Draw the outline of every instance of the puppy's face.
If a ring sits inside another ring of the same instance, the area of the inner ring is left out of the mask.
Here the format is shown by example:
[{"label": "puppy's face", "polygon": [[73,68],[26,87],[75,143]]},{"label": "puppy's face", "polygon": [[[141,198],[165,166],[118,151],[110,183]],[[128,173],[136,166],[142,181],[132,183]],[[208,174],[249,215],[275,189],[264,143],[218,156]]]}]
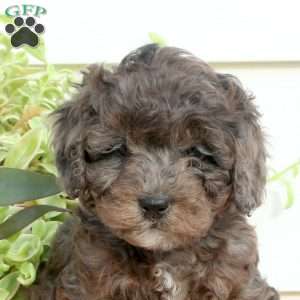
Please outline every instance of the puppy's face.
[{"label": "puppy's face", "polygon": [[237,83],[230,77],[216,74],[204,63],[177,49],[171,48],[158,49],[151,45],[140,49],[126,57],[116,70],[110,72],[94,66],[86,76],[77,98],[58,111],[54,143],[58,166],[67,191],[73,197],[79,196],[83,206],[97,216],[115,235],[133,245],[152,250],[168,250],[186,245],[206,235],[214,222],[215,216],[225,209],[227,204],[236,206],[242,213],[247,213],[260,203],[260,196],[264,181],[264,154],[261,132],[256,122],[257,114],[255,108]]},{"label": "puppy's face", "polygon": [[[134,245],[150,249],[167,249],[187,243],[206,234],[212,223],[214,215],[225,204],[231,190],[230,171],[233,164],[233,158],[230,152],[230,138],[226,139],[221,130],[219,137],[207,127],[210,125],[197,118],[193,119],[193,111],[188,108],[181,107],[169,112],[167,117],[159,108],[144,107],[138,111],[134,110],[111,112],[106,115],[107,120],[102,124],[97,124],[87,129],[84,153],[86,164],[86,181],[98,216],[115,234]],[[184,120],[181,114],[175,115],[181,110],[186,110],[185,115],[188,119]],[[199,136],[198,128],[195,132],[195,126],[204,128]],[[147,120],[151,114],[151,120]],[[109,123],[114,120],[114,124]]]}]

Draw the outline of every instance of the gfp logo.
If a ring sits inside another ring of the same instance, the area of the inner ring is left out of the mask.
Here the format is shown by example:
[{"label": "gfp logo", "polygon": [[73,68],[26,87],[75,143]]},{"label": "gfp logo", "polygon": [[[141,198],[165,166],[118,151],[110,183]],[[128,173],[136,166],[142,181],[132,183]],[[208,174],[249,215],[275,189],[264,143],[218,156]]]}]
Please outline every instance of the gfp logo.
[{"label": "gfp logo", "polygon": [[25,4],[21,5],[15,5],[8,7],[5,11],[5,13],[6,15],[11,17],[24,16],[32,15],[36,17],[41,17],[41,16],[46,14],[47,12],[48,11],[44,8],[40,6],[30,5]]},{"label": "gfp logo", "polygon": [[28,45],[34,47],[38,45],[39,41],[39,35],[43,33],[45,29],[44,25],[38,23],[34,17],[39,17],[47,13],[46,9],[40,6],[30,5],[22,4],[24,5],[16,5],[8,7],[5,11],[6,16],[15,17],[12,24],[6,24],[5,30],[11,37],[11,43],[13,47],[18,47],[24,45]]}]

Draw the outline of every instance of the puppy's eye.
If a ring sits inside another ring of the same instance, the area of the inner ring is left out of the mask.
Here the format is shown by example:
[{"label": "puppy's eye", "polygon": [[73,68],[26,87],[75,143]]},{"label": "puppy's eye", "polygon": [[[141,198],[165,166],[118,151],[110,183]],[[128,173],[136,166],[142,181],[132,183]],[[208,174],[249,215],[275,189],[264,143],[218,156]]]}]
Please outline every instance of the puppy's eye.
[{"label": "puppy's eye", "polygon": [[185,151],[185,155],[188,156],[200,159],[202,161],[212,164],[216,165],[217,163],[213,155],[212,151],[210,151],[207,147],[198,145],[200,146],[194,146],[186,150]]},{"label": "puppy's eye", "polygon": [[105,148],[99,152],[93,153],[95,152],[89,151],[85,151],[85,160],[90,163],[95,162],[102,160],[108,159],[116,156],[121,158],[127,155],[127,147],[123,144],[117,144],[115,145],[110,146],[106,148]]}]

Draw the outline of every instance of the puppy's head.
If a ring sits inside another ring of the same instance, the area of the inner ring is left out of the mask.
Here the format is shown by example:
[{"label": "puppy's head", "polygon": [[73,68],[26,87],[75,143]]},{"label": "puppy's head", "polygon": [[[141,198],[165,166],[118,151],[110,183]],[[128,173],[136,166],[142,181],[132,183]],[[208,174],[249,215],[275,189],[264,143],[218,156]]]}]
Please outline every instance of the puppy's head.
[{"label": "puppy's head", "polygon": [[258,122],[258,114],[251,100],[233,76],[215,73],[208,65],[184,51],[172,47],[159,48],[154,45],[147,45],[129,54],[118,66],[111,70],[95,65],[90,67],[76,96],[55,113],[54,146],[58,168],[67,192],[72,198],[79,197],[82,205],[101,220],[115,235],[133,245],[153,250],[168,250],[186,245],[206,235],[216,216],[227,206],[235,207],[241,214],[247,214],[260,204],[265,178],[265,154],[262,135]]}]

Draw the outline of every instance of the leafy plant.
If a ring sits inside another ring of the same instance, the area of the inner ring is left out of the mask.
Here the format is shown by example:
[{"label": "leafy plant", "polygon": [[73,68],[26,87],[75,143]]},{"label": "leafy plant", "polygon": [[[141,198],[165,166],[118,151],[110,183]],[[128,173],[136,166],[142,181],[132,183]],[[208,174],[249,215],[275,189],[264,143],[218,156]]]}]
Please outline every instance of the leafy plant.
[{"label": "leafy plant", "polygon": [[[20,287],[32,284],[35,279],[37,269],[41,261],[46,260],[51,241],[59,225],[66,218],[64,213],[70,206],[70,201],[60,191],[59,186],[55,185],[57,173],[54,163],[54,157],[49,145],[50,136],[48,115],[54,110],[72,93],[72,82],[76,81],[75,72],[69,69],[59,69],[47,63],[45,53],[45,47],[43,41],[37,48],[25,47],[18,49],[13,49],[8,36],[0,34],[0,180],[0,222],[1,226],[0,239],[0,300],[6,300],[13,299],[17,294]],[[0,15],[0,21],[8,22],[7,17]],[[31,61],[35,61],[37,65],[32,65]],[[47,185],[48,193],[44,189]],[[22,229],[16,233],[17,229]]]},{"label": "leafy plant", "polygon": [[167,43],[165,39],[160,35],[154,32],[150,32],[149,31],[148,36],[151,42],[155,43],[162,47],[167,45]]},{"label": "leafy plant", "polygon": [[296,188],[299,187],[300,164],[300,160],[297,160],[292,164],[280,171],[276,171],[270,168],[271,175],[268,180],[268,185],[271,186],[275,185],[279,185],[284,189],[285,193],[285,203],[283,204],[284,208],[289,208],[292,206],[296,199]]}]

